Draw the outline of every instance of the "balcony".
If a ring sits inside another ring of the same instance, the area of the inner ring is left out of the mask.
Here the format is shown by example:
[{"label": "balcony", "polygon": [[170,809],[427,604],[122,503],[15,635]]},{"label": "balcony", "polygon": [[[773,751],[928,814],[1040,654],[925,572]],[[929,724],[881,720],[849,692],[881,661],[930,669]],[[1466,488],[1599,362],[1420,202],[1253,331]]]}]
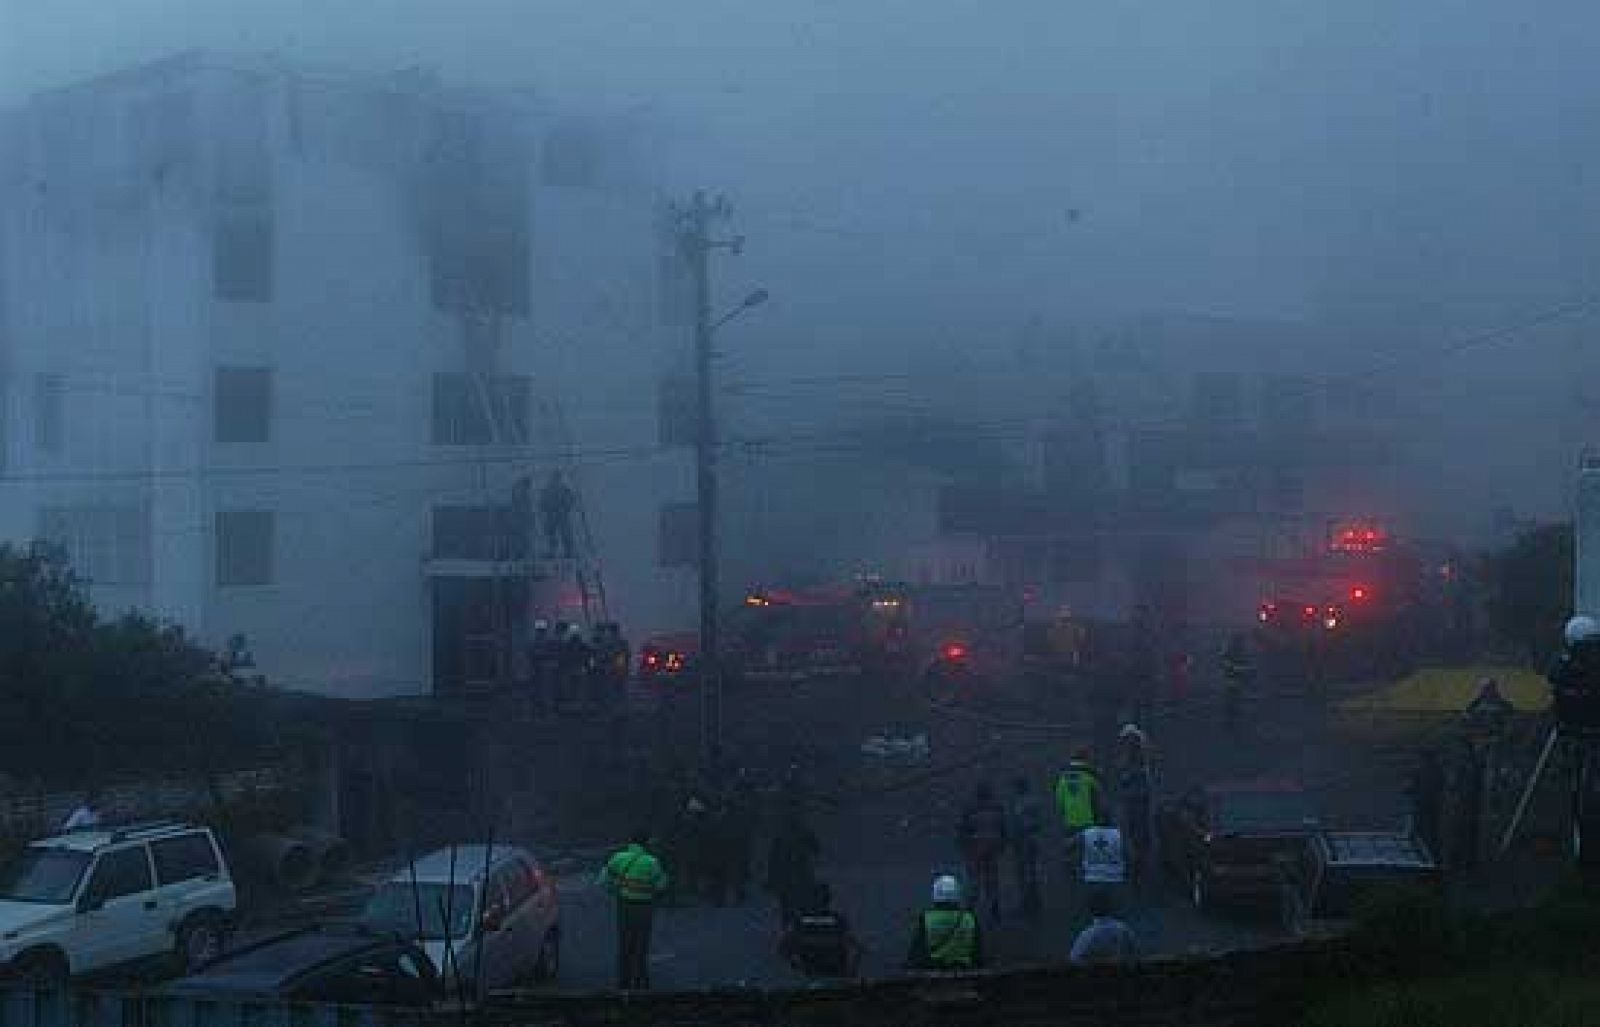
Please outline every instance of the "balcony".
[{"label": "balcony", "polygon": [[432,512],[432,548],[423,565],[424,576],[430,579],[483,579],[506,578],[535,579],[545,577],[545,565],[535,555],[531,517],[513,505],[498,506],[459,506],[437,507]]}]

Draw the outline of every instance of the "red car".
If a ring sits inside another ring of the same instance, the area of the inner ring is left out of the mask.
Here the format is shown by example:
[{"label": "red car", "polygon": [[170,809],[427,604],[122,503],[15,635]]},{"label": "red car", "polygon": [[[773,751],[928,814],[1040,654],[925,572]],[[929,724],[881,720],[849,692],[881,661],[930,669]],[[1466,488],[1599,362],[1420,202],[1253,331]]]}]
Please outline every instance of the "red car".
[{"label": "red car", "polygon": [[1188,887],[1190,900],[1202,910],[1224,901],[1265,900],[1278,896],[1281,859],[1298,851],[1317,826],[1309,798],[1301,785],[1285,781],[1258,781],[1220,784],[1194,789],[1179,800],[1164,803],[1157,813],[1158,842],[1165,866]]}]

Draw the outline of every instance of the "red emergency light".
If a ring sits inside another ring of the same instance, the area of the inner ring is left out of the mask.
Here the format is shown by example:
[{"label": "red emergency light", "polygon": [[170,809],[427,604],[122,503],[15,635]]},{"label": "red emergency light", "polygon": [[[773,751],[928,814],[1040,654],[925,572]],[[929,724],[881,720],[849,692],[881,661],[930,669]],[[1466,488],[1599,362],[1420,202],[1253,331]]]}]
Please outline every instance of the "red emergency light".
[{"label": "red emergency light", "polygon": [[955,663],[965,661],[969,655],[969,649],[964,643],[956,642],[948,642],[941,649],[941,655],[944,660]]}]

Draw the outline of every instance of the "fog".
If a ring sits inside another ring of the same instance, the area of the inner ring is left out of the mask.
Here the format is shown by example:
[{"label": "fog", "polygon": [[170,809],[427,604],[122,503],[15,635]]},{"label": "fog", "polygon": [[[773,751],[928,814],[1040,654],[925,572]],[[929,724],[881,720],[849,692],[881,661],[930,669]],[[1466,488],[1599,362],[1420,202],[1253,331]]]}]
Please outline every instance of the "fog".
[{"label": "fog", "polygon": [[[960,0],[801,0],[778,6],[735,0],[495,0],[226,3],[221,0],[0,0],[0,99],[17,103],[29,93],[190,47],[261,52],[376,71],[430,65],[453,81],[522,85],[581,106],[636,113],[656,126],[675,192],[701,186],[729,194],[749,252],[718,264],[719,292],[729,298],[760,284],[775,301],[731,331],[727,371],[739,382],[783,381],[813,373],[943,368],[956,377],[983,365],[968,394],[1002,405],[1025,333],[1092,339],[1145,317],[1194,317],[1275,326],[1308,343],[1305,371],[1399,382],[1415,507],[1450,531],[1480,530],[1495,506],[1546,517],[1563,511],[1572,452],[1596,433],[1578,380],[1600,366],[1588,341],[1600,239],[1592,226],[1600,109],[1600,12],[1577,0],[1510,5],[1282,0],[1100,5],[1023,0],[999,6]],[[883,393],[789,392],[787,406],[739,404],[740,430],[785,417],[826,421],[881,409]],[[1249,363],[1219,343],[1218,363]]]}]

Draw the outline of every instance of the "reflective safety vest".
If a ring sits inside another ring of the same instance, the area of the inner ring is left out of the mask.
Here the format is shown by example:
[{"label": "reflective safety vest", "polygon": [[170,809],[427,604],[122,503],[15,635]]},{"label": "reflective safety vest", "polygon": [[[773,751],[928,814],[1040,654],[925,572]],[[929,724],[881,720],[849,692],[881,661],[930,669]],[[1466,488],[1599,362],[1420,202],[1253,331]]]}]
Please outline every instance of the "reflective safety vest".
[{"label": "reflective safety vest", "polygon": [[928,962],[936,968],[959,969],[971,968],[975,965],[977,924],[975,915],[966,909],[927,909],[922,916]]},{"label": "reflective safety vest", "polygon": [[1091,827],[1082,832],[1083,863],[1082,868],[1083,880],[1088,883],[1105,884],[1121,884],[1125,879],[1125,866],[1123,842],[1120,831],[1114,828]]},{"label": "reflective safety vest", "polygon": [[1057,782],[1055,798],[1065,827],[1069,830],[1077,831],[1095,824],[1095,794],[1099,788],[1099,782],[1092,770],[1081,764],[1074,763],[1062,774]]},{"label": "reflective safety vest", "polygon": [[611,857],[606,866],[604,876],[615,894],[620,900],[628,902],[652,902],[666,887],[666,878],[658,860],[641,846],[633,844],[619,851]]}]

